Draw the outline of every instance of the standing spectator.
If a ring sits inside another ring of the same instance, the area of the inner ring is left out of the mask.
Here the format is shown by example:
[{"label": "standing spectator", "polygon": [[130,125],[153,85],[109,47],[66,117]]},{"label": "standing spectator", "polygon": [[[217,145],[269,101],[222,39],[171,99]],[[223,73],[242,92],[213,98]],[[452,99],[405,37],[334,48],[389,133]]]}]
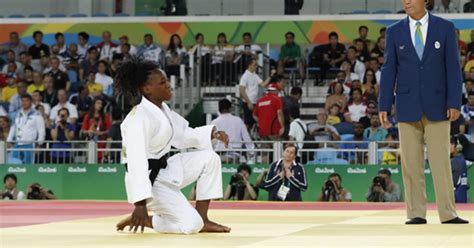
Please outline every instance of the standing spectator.
[{"label": "standing spectator", "polygon": [[474,13],[474,0],[469,1],[471,2],[466,2],[463,7],[463,12],[466,13]]},{"label": "standing spectator", "polygon": [[334,201],[351,202],[352,200],[352,194],[346,189],[342,187],[342,179],[340,175],[336,173],[335,173],[328,175],[328,179],[325,183],[322,188],[322,191],[320,195],[317,200],[318,201]]},{"label": "standing spectator", "polygon": [[137,52],[137,56],[142,57],[146,60],[152,61],[161,65],[162,67],[163,63],[163,52],[161,48],[156,44],[153,41],[153,36],[148,33],[144,35],[144,44],[139,47]]},{"label": "standing spectator", "polygon": [[6,174],[4,177],[4,187],[0,192],[0,200],[24,200],[26,197],[24,193],[18,189],[16,188],[18,180],[15,174]]},{"label": "standing spectator", "polygon": [[352,102],[348,105],[346,114],[345,115],[346,122],[359,122],[360,118],[362,118],[366,113],[366,109],[367,107],[363,101],[362,96],[362,92],[360,89],[356,88],[357,89],[353,89],[352,96]]},{"label": "standing spectator", "polygon": [[378,64],[383,64],[384,60],[385,46],[385,38],[381,36],[377,40],[377,42],[375,46],[371,51],[370,56],[375,59],[380,63]]},{"label": "standing spectator", "polygon": [[7,86],[6,86],[3,88],[1,93],[3,103],[4,102],[10,102],[12,97],[17,94],[17,90],[18,91],[16,82],[17,80],[16,74],[12,72],[9,72],[7,75]]},{"label": "standing spectator", "polygon": [[78,44],[77,48],[78,52],[77,52],[82,58],[86,59],[88,55],[88,52],[91,46],[88,42],[90,37],[88,33],[83,31],[78,33]]},{"label": "standing spectator", "polygon": [[32,77],[33,81],[34,82],[27,87],[27,92],[31,94],[32,93],[35,91],[39,91],[42,92],[46,89],[45,88],[43,81],[43,77],[41,73],[37,72],[33,72]]},{"label": "standing spectator", "polygon": [[[306,134],[308,131],[307,125],[300,120],[300,112],[299,108],[295,108],[290,111],[290,119],[291,123],[289,128],[288,139],[290,141],[296,141],[296,145],[298,149],[302,149],[304,144],[304,141]],[[297,154],[298,157],[301,154]]]},{"label": "standing spectator", "polygon": [[54,35],[56,43],[52,46],[56,45],[58,48],[58,53],[59,55],[64,57],[64,56],[67,52],[68,48],[65,42],[64,34],[60,32],[58,32]]},{"label": "standing spectator", "polygon": [[[101,141],[103,142],[98,144],[98,148],[105,148],[105,143],[103,143],[107,138],[108,132],[111,126],[111,120],[109,115],[104,112],[104,101],[100,98],[95,98],[91,106],[90,110],[84,117],[81,130],[88,140]],[[102,161],[103,157],[102,152],[98,152],[98,161]]]},{"label": "standing spectator", "polygon": [[83,119],[85,115],[90,109],[92,104],[93,98],[89,93],[89,89],[87,85],[80,85],[78,91],[78,93],[76,93],[70,96],[69,101],[71,104],[75,106],[78,112],[78,120],[77,122],[78,126],[81,126],[83,122]]},{"label": "standing spectator", "polygon": [[[45,140],[50,140],[50,137],[48,137],[50,133],[49,129],[51,125],[50,124],[51,122],[48,114],[46,114],[44,105],[37,105],[35,108],[35,110],[39,113],[43,120],[45,124],[46,129],[45,132]],[[40,160],[36,160],[40,163],[44,163],[41,161],[44,161],[44,154],[42,153],[38,155],[39,159]],[[44,148],[46,147],[44,143],[43,145],[39,146],[40,148]]]},{"label": "standing spectator", "polygon": [[43,97],[40,91],[37,90],[32,93],[31,92],[32,98],[33,108],[36,109],[36,107],[40,105],[43,106],[44,109],[46,114],[49,115],[50,113],[51,108],[49,104],[44,102],[43,101]]},{"label": "standing spectator", "polygon": [[390,170],[386,169],[381,169],[378,174],[373,180],[372,184],[365,195],[367,201],[372,202],[401,202],[401,190],[399,185],[395,183],[391,180],[391,174]]},{"label": "standing spectator", "polygon": [[381,125],[378,115],[378,113],[374,113],[371,117],[370,121],[371,125],[371,126],[365,129],[364,133],[364,137],[371,141],[384,141],[388,133]]},{"label": "standing spectator", "polygon": [[281,99],[283,103],[284,110],[284,114],[285,130],[284,137],[287,137],[290,127],[290,114],[291,110],[295,109],[299,109],[299,102],[301,98],[303,93],[301,88],[297,86],[293,86],[290,92],[290,95],[286,95],[282,97],[281,98]]},{"label": "standing spectator", "polygon": [[[369,39],[368,40],[368,35],[369,31],[368,27],[364,25],[363,25],[359,27],[358,31],[359,35],[359,39],[364,43],[364,51],[370,51],[373,47],[373,41]],[[357,39],[353,41],[356,43]]]},{"label": "standing spectator", "polygon": [[329,35],[329,42],[325,47],[323,50],[324,55],[324,59],[330,68],[338,68],[340,67],[343,60],[345,60],[345,55],[346,49],[344,45],[338,42],[338,34],[335,32],[331,32]]},{"label": "standing spectator", "polygon": [[97,72],[98,68],[98,51],[96,47],[92,47],[88,49],[87,59],[83,60],[81,64],[80,63],[79,77],[80,81],[84,82],[91,71]]},{"label": "standing spectator", "polygon": [[10,129],[10,120],[6,115],[4,116],[0,116],[0,141],[7,141],[8,136]]},{"label": "standing spectator", "polygon": [[283,153],[283,158],[273,163],[272,164],[266,177],[264,183],[264,187],[269,193],[269,201],[302,201],[301,191],[306,191],[308,186],[307,183],[305,171],[303,165],[302,165],[295,161],[298,150],[296,146],[292,144],[287,144]]},{"label": "standing spectator", "polygon": [[180,65],[185,63],[187,53],[186,48],[182,45],[182,41],[179,35],[177,34],[173,34],[170,38],[169,44],[167,49],[166,52],[165,58],[166,58],[165,66],[165,70],[168,76],[172,75],[177,76],[179,76],[180,72]]},{"label": "standing spectator", "polygon": [[262,52],[261,51],[261,47],[260,46],[256,44],[252,44],[252,37],[250,32],[245,32],[242,37],[243,39],[243,44],[235,48],[235,52],[240,56],[236,63],[238,67],[237,73],[242,73],[248,63],[249,59],[257,59],[257,54]]},{"label": "standing spectator", "polygon": [[357,49],[353,46],[352,46],[348,48],[347,53],[347,59],[351,66],[351,72],[355,73],[359,76],[359,80],[363,78],[365,73],[365,68],[366,70],[364,63],[363,63],[357,59],[356,52],[357,54]]},{"label": "standing spectator", "polygon": [[257,61],[253,59],[249,61],[247,69],[240,79],[239,86],[240,97],[242,101],[242,106],[244,114],[244,121],[249,131],[255,123],[255,121],[252,116],[252,112],[258,99],[259,87],[266,88],[270,80],[270,78],[264,81],[260,78],[256,72],[257,70]]},{"label": "standing spectator", "polygon": [[27,94],[27,86],[25,82],[21,81],[22,82],[17,83],[17,94],[16,94],[10,99],[9,110],[10,115],[11,113],[19,111],[22,107],[22,96],[26,94]]},{"label": "standing spectator", "polygon": [[232,68],[234,57],[234,46],[228,43],[225,33],[219,33],[217,37],[217,42],[216,46],[214,46],[213,50],[211,70],[212,71],[211,75],[213,76],[213,81],[217,81],[221,83],[229,84],[232,79],[234,73]]},{"label": "standing spectator", "polygon": [[104,31],[102,34],[102,42],[101,42],[95,46],[99,49],[99,60],[102,60],[111,61],[113,55],[112,50],[113,48],[117,47],[117,44],[113,43],[112,40],[112,35],[110,31]]},{"label": "standing spectator", "polygon": [[[241,149],[244,141],[247,149],[253,150],[255,147],[253,143],[246,127],[244,123],[240,117],[234,116],[231,112],[232,105],[230,101],[226,99],[223,99],[218,102],[219,107],[219,111],[220,115],[210,123],[215,126],[218,131],[224,131],[228,136],[229,143],[228,147],[231,149]],[[222,162],[240,163],[240,159],[242,154],[238,153],[228,153],[221,155]],[[216,149],[223,149],[225,145],[221,142],[218,142]],[[249,154],[248,159],[251,159]]]},{"label": "standing spectator", "polygon": [[[22,109],[17,115],[9,134],[8,138],[8,142],[15,142],[14,149],[32,149],[35,147],[35,143],[42,144],[45,138],[45,124],[43,118],[36,110],[32,108],[32,98],[30,95],[24,94],[21,98]],[[24,164],[33,164],[33,159],[34,151],[16,151],[14,150],[11,155],[12,158],[19,159]]]},{"label": "standing spectator", "polygon": [[205,39],[203,34],[202,33],[198,33],[195,37],[195,45],[190,49],[189,54],[194,54],[195,61],[197,61],[200,57],[201,61],[200,66],[202,84],[204,85],[208,85],[209,83],[211,72],[211,47],[205,44]]},{"label": "standing spectator", "polygon": [[455,4],[450,0],[441,0],[441,4],[436,4],[434,8],[433,13],[459,13],[459,12]]},{"label": "standing spectator", "polygon": [[[359,121],[353,124],[354,135],[352,137],[348,137],[343,139],[344,143],[341,143],[340,146],[341,149],[355,150],[360,149],[368,149],[368,139],[364,135],[364,127]],[[362,164],[366,164],[366,152],[356,151],[350,152],[343,152],[343,158],[351,163]],[[349,143],[349,141],[354,141],[358,143]]]},{"label": "standing spectator", "polygon": [[101,85],[103,90],[102,92],[103,94],[108,96],[112,96],[112,85],[114,81],[113,80],[108,74],[108,64],[106,61],[102,60],[98,62],[98,70],[96,74],[95,75],[95,82]]},{"label": "standing spectator", "polygon": [[110,164],[111,163],[120,163],[121,161],[121,155],[119,151],[108,151],[111,149],[120,149],[121,147],[121,141],[122,139],[120,126],[122,122],[122,111],[118,109],[114,109],[112,112],[112,123],[110,128],[107,134],[107,142],[106,146],[107,150],[104,154],[104,156]]},{"label": "standing spectator", "polygon": [[11,50],[13,51],[16,57],[15,59],[18,60],[20,55],[20,53],[28,51],[28,49],[27,45],[21,42],[18,32],[14,31],[9,33],[9,42],[5,43],[0,46],[0,54],[3,54],[8,51]]},{"label": "standing spectator", "polygon": [[61,70],[60,71],[59,65],[60,67],[60,61],[57,57],[53,57],[52,59],[51,57],[51,71],[47,74],[49,75],[54,79],[53,86],[55,90],[65,89],[68,92],[71,86],[71,82],[68,76],[68,74]]},{"label": "standing spectator", "polygon": [[347,103],[347,98],[344,91],[345,91],[343,83],[339,82],[338,82],[331,87],[330,88],[330,94],[327,99],[325,103],[325,108],[327,112],[334,104],[338,104],[339,105],[341,109],[346,109]]},{"label": "standing spectator", "polygon": [[301,60],[302,56],[301,53],[301,49],[299,45],[295,43],[295,34],[292,32],[287,32],[285,35],[286,43],[281,46],[278,64],[278,75],[284,75],[284,68],[299,68],[301,78],[304,77],[304,66]]},{"label": "standing spectator", "polygon": [[61,89],[57,91],[58,99],[58,104],[54,106],[51,110],[50,117],[51,122],[55,122],[60,119],[59,118],[58,114],[59,110],[63,108],[67,108],[69,111],[69,117],[68,122],[72,123],[76,123],[77,119],[78,119],[78,115],[76,107],[67,101],[67,94],[65,90]]},{"label": "standing spectator", "polygon": [[43,55],[50,56],[50,51],[49,46],[43,43],[43,33],[40,31],[36,31],[33,33],[33,37],[35,44],[29,47],[28,52],[31,57],[36,63],[40,60]]},{"label": "standing spectator", "polygon": [[298,12],[302,9],[304,2],[304,0],[285,0],[284,10],[284,14],[287,15],[297,15],[301,14]]},{"label": "standing spectator", "polygon": [[43,78],[43,82],[45,90],[43,92],[43,102],[47,103],[51,106],[55,106],[58,102],[57,92],[54,88],[53,84],[54,80],[51,76],[47,75],[44,75]]},{"label": "standing spectator", "polygon": [[66,149],[71,149],[72,145],[68,141],[74,140],[75,136],[75,124],[68,122],[69,116],[69,112],[67,108],[61,108],[57,113],[59,119],[51,125],[50,133],[52,141],[59,141],[52,144],[51,147],[53,151],[50,154],[52,163],[71,163],[72,161],[71,153]]}]

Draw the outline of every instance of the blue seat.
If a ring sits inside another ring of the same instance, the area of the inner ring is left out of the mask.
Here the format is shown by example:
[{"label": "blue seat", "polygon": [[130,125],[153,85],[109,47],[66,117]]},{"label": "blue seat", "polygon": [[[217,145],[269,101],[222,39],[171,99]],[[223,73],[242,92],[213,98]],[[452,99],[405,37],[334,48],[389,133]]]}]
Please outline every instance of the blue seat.
[{"label": "blue seat", "polygon": [[145,12],[138,12],[140,13],[136,13],[135,16],[153,16],[153,14]]},{"label": "blue seat", "polygon": [[44,18],[45,16],[45,15],[38,13],[34,13],[36,14],[32,14],[27,17],[31,18]]},{"label": "blue seat", "polygon": [[82,13],[75,13],[71,15],[69,16],[71,17],[87,17],[87,15]]},{"label": "blue seat", "polygon": [[53,18],[62,18],[67,17],[65,14],[61,13],[56,13],[52,14],[48,17]]},{"label": "blue seat", "polygon": [[96,13],[92,14],[92,17],[108,17],[109,15],[105,13]]},{"label": "blue seat", "polygon": [[116,13],[114,14],[113,15],[113,16],[120,17],[126,17],[131,16],[127,13]]},{"label": "blue seat", "polygon": [[350,13],[353,14],[368,14],[370,13],[366,10],[354,10]]},{"label": "blue seat", "polygon": [[8,18],[23,18],[26,16],[19,14],[11,14],[13,15],[9,15]]},{"label": "blue seat", "polygon": [[392,11],[384,9],[380,9],[382,10],[377,10],[371,13],[376,14],[391,14],[392,12]]},{"label": "blue seat", "polygon": [[338,158],[338,152],[336,149],[332,148],[324,148],[322,149],[317,149],[315,152],[315,160],[314,160],[308,163],[311,164],[330,164],[339,165],[348,164],[348,161]]}]

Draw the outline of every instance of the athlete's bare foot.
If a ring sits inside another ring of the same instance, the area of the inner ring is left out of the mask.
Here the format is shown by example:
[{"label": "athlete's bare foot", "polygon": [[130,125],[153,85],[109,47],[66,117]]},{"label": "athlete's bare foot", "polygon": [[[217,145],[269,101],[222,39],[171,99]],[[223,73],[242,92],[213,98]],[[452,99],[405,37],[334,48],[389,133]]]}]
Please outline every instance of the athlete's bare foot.
[{"label": "athlete's bare foot", "polygon": [[208,220],[204,222],[204,225],[200,232],[210,232],[225,233],[229,233],[231,230],[231,228],[216,223],[209,220]]},{"label": "athlete's bare foot", "polygon": [[[124,230],[126,226],[130,226],[131,224],[132,217],[130,214],[129,216],[119,222],[116,226],[116,230],[118,231],[122,231]],[[150,215],[150,223],[152,222],[152,218]],[[145,227],[152,228],[153,228],[152,226],[148,226],[148,225]]]}]

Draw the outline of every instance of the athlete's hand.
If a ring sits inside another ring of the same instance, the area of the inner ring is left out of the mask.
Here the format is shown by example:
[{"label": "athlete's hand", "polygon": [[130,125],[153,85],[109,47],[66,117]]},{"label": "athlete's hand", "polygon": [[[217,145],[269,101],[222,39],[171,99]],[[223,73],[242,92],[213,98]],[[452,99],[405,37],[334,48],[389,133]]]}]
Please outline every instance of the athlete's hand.
[{"label": "athlete's hand", "polygon": [[129,231],[133,231],[135,233],[137,232],[138,228],[141,228],[141,233],[143,233],[146,226],[151,226],[150,219],[148,215],[148,213],[145,200],[135,204],[135,208],[133,212],[131,217],[131,221]]},{"label": "athlete's hand", "polygon": [[226,149],[227,148],[228,148],[229,141],[229,137],[228,136],[225,132],[221,131],[217,131],[219,132],[215,132],[214,138],[218,140],[219,140],[224,143]]},{"label": "athlete's hand", "polygon": [[447,110],[447,117],[451,122],[455,121],[459,118],[460,114],[460,111],[456,109],[455,109],[452,108]]}]

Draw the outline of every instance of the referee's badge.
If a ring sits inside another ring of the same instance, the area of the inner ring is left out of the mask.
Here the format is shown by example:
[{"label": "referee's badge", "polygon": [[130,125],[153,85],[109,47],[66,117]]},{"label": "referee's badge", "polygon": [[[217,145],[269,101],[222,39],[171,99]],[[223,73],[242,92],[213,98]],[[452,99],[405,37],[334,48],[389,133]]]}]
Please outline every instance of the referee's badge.
[{"label": "referee's badge", "polygon": [[439,41],[436,41],[435,44],[435,48],[438,49],[442,46],[441,45]]}]

